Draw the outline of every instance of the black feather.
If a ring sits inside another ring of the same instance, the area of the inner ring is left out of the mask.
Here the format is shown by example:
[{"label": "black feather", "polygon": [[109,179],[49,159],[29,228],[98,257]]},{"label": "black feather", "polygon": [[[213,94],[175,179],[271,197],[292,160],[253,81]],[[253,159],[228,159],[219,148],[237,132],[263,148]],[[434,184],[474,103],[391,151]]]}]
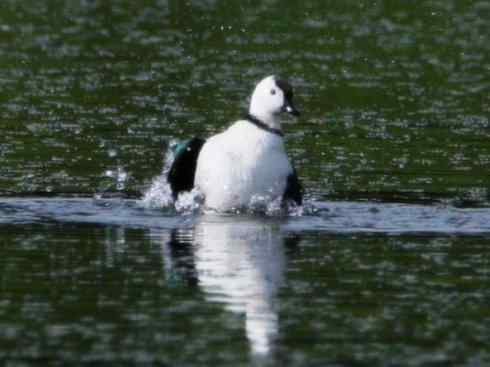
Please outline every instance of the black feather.
[{"label": "black feather", "polygon": [[193,190],[194,185],[194,181],[198,157],[201,149],[205,142],[205,140],[201,138],[193,138],[178,145],[176,149],[175,158],[169,171],[168,176],[168,181],[172,191],[172,195],[175,200],[180,192]]},{"label": "black feather", "polygon": [[283,195],[283,200],[285,201],[290,200],[294,201],[298,205],[302,205],[303,191],[302,185],[299,180],[295,169],[293,167],[293,171],[287,178],[287,182],[285,191]]},{"label": "black feather", "polygon": [[276,80],[276,85],[283,91],[285,98],[288,102],[292,101],[293,95],[293,91],[292,87],[287,81],[283,80]]}]

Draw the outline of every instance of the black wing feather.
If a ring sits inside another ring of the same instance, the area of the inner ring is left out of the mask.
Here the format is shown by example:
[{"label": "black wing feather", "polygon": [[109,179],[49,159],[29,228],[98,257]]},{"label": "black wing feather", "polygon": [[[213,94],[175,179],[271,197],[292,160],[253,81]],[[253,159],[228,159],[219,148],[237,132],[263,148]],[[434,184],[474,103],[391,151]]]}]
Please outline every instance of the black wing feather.
[{"label": "black wing feather", "polygon": [[185,191],[190,191],[193,187],[198,157],[201,149],[205,142],[204,139],[195,137],[179,145],[173,162],[168,174],[168,179],[172,192],[173,199],[177,199],[179,193]]},{"label": "black wing feather", "polygon": [[287,182],[285,191],[283,197],[284,201],[290,200],[294,201],[298,205],[302,205],[303,193],[303,189],[301,184],[299,180],[295,168],[292,172],[287,178]]}]

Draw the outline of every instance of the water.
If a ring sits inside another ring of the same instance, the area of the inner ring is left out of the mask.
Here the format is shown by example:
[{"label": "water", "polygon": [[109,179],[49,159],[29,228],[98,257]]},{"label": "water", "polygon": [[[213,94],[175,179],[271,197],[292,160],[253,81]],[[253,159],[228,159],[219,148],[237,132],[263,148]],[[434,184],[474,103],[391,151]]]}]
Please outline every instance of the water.
[{"label": "water", "polygon": [[[11,365],[100,363],[156,365],[421,366],[484,366],[490,364],[488,301],[490,220],[489,186],[490,38],[488,2],[475,0],[422,1],[417,4],[361,1],[243,2],[235,6],[220,1],[56,1],[2,1],[0,21],[0,361]],[[169,160],[168,149],[174,140],[217,133],[244,113],[254,82],[273,72],[290,78],[302,116],[298,121],[285,119],[286,146],[306,189],[306,207],[286,215],[241,214],[231,215],[201,214],[192,197],[180,203],[177,211],[169,207],[162,174]]]},{"label": "water", "polygon": [[122,199],[11,198],[0,200],[2,247],[2,300],[0,304],[0,359],[19,364],[43,361],[129,363],[161,363],[173,365],[231,364],[288,365],[384,365],[390,361],[408,365],[450,365],[471,361],[484,366],[488,358],[488,305],[490,210],[401,204],[340,202],[309,204],[315,207],[315,214],[299,216],[222,215],[202,214],[180,215],[168,210],[146,208],[143,201]]}]

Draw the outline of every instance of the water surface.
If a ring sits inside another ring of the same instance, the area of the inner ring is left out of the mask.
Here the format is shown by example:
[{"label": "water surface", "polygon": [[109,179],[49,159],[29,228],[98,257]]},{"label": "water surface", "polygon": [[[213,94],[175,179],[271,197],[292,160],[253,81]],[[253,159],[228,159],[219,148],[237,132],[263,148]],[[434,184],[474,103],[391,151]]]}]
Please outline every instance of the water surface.
[{"label": "water surface", "polygon": [[[490,364],[488,293],[490,152],[489,138],[490,6],[482,0],[440,0],[399,3],[384,1],[243,1],[238,4],[216,1],[144,0],[22,1],[2,0],[0,18],[0,361],[13,365],[101,363],[173,365],[404,366],[484,366]],[[172,141],[196,135],[208,136],[221,131],[244,113],[255,82],[273,73],[289,78],[295,89],[296,103],[303,113],[299,121],[285,119],[286,146],[306,189],[306,207],[287,216],[241,215],[201,215],[191,205],[178,212],[162,204],[161,177]]]},{"label": "water surface", "polygon": [[1,349],[0,358],[13,363],[63,362],[160,363],[172,365],[235,364],[356,366],[386,365],[388,360],[404,365],[454,365],[470,361],[483,366],[487,360],[489,273],[490,210],[400,204],[339,202],[314,203],[316,214],[280,217],[242,214],[180,214],[145,208],[141,201],[117,199],[14,198],[0,200],[2,247]]}]

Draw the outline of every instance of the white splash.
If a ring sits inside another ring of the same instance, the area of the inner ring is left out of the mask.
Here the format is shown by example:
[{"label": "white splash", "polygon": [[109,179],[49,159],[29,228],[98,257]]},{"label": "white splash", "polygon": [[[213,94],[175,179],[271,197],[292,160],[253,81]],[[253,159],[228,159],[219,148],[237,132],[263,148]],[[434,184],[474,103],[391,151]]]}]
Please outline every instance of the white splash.
[{"label": "white splash", "polygon": [[200,212],[204,202],[204,198],[200,191],[195,188],[189,192],[184,192],[179,195],[177,200],[175,203],[175,208],[178,213],[185,214],[191,214]]},{"label": "white splash", "polygon": [[285,216],[294,216],[294,217],[313,214],[314,210],[307,202],[302,205],[298,205],[291,201],[283,202],[282,197],[275,198],[275,199],[269,196],[257,195],[253,195],[249,204],[244,212],[251,214],[263,214],[270,217]]},{"label": "white splash", "polygon": [[165,157],[165,163],[161,174],[154,179],[149,189],[145,192],[141,201],[143,207],[150,209],[154,209],[167,208],[173,206],[173,200],[171,188],[167,180],[168,173],[174,160],[175,156],[173,147],[178,143],[172,139],[169,144]]},{"label": "white splash", "polygon": [[149,209],[155,209],[174,208],[178,213],[185,214],[192,214],[200,211],[203,201],[203,197],[196,188],[189,192],[184,192],[179,195],[178,199],[174,202],[170,185],[167,178],[172,164],[175,158],[175,146],[179,143],[173,139],[169,144],[169,148],[167,150],[164,166],[161,174],[154,179],[149,189],[145,192],[141,202],[143,207]]},{"label": "white splash", "polygon": [[121,167],[117,167],[117,170],[106,170],[105,172],[105,176],[108,177],[115,179],[116,183],[116,186],[117,190],[124,190],[126,186],[126,184],[128,177],[128,173]]}]

